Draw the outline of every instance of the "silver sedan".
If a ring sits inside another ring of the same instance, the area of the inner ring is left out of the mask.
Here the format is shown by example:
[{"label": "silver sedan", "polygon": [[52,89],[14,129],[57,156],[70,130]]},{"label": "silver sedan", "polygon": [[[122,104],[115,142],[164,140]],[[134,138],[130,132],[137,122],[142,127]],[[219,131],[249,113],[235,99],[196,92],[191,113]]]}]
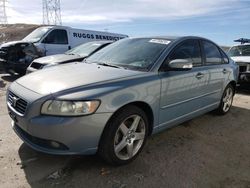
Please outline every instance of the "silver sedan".
[{"label": "silver sedan", "polygon": [[206,39],[197,37],[148,37],[144,38],[130,38],[121,40],[106,47],[86,59],[85,63],[74,63],[53,67],[36,72],[16,80],[9,88],[7,94],[7,104],[9,113],[13,120],[12,125],[18,136],[28,145],[38,151],[53,154],[93,154],[98,153],[103,159],[112,164],[118,165],[125,164],[135,159],[142,149],[148,136],[213,110],[215,110],[220,114],[226,114],[230,109],[234,95],[238,72],[238,66],[214,43]]}]

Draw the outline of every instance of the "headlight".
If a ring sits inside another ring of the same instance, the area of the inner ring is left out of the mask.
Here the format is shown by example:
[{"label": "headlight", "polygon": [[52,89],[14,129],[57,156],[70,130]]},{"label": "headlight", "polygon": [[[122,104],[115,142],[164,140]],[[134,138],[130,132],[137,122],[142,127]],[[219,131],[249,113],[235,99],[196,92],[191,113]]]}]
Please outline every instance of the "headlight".
[{"label": "headlight", "polygon": [[61,116],[75,116],[86,115],[94,113],[96,111],[100,104],[100,101],[96,100],[90,101],[70,101],[52,100],[47,100],[43,105],[41,111],[42,114],[54,115]]}]

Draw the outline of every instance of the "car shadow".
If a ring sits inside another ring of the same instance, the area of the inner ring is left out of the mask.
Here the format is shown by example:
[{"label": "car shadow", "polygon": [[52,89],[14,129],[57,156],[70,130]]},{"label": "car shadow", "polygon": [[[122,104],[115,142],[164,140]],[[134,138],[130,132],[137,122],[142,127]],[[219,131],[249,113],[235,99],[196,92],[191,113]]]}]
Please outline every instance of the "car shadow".
[{"label": "car shadow", "polygon": [[[18,152],[20,157],[21,161],[20,167],[24,169],[28,182],[32,183],[48,177],[51,173],[58,171],[65,171],[74,160],[75,162],[78,158],[78,156],[51,155],[38,152],[28,147],[24,142],[20,147]],[[85,160],[88,161],[90,160]]]},{"label": "car shadow", "polygon": [[[70,156],[64,155],[51,155],[38,152],[28,147],[24,142],[20,147],[18,152],[20,157],[21,161],[20,167],[24,170],[28,183],[33,187],[48,187],[51,185],[55,185],[59,182],[63,181],[72,175],[75,170],[80,170],[84,174],[88,174],[95,171],[95,174],[100,175],[103,173],[106,174],[105,170],[111,167],[101,160],[97,155],[83,156],[74,155]],[[59,187],[69,187],[67,186],[61,186]]]},{"label": "car shadow", "polygon": [[[227,115],[219,116],[209,113],[150,137],[145,147],[136,160],[124,166],[116,167],[109,165],[104,162],[97,156],[67,156],[49,155],[34,151],[24,144],[21,145],[18,152],[21,160],[21,164],[27,180],[31,187],[133,187],[166,187],[192,187],[206,185],[211,185],[211,187],[217,187],[221,182],[225,182],[227,177],[235,177],[236,173],[238,179],[244,177],[244,173],[248,171],[249,158],[250,152],[247,148],[248,136],[250,129],[248,125],[250,119],[249,114],[250,110],[233,106],[231,110]],[[243,161],[238,164],[237,161]]]}]

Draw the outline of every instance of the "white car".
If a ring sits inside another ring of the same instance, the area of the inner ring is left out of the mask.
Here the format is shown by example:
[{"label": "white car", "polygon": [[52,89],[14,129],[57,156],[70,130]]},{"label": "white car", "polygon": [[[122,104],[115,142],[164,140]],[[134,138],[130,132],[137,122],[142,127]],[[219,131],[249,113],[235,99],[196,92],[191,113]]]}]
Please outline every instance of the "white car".
[{"label": "white car", "polygon": [[239,66],[239,80],[237,80],[241,83],[247,82],[250,83],[250,39],[246,39],[242,38],[234,41],[237,42],[241,42],[241,44],[240,45],[236,45],[230,48],[228,52],[228,54]]}]

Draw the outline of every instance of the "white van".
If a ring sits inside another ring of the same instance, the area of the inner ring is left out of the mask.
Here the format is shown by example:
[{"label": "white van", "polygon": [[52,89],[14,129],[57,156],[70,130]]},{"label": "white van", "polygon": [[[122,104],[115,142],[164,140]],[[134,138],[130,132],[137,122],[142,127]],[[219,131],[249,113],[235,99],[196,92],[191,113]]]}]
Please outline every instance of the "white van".
[{"label": "white van", "polygon": [[36,29],[23,39],[23,41],[32,42],[38,49],[42,54],[44,56],[58,54],[63,53],[68,50],[76,46],[87,42],[101,40],[105,40],[116,41],[129,36],[126,35],[113,33],[97,31],[89,30],[77,29],[69,27],[63,26],[44,26]]}]

